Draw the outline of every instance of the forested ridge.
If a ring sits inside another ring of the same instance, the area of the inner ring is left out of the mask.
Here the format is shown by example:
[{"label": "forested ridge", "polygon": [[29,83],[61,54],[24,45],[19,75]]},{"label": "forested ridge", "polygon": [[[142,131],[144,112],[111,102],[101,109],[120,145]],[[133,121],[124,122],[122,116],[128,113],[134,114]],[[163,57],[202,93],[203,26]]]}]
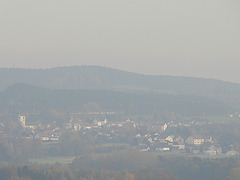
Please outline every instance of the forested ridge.
[{"label": "forested ridge", "polygon": [[47,89],[25,84],[17,84],[8,88],[4,91],[0,93],[0,111],[5,112],[16,110],[18,112],[40,112],[46,109],[53,109],[60,112],[83,112],[88,111],[92,112],[101,111],[111,111],[128,114],[152,114],[160,112],[173,112],[178,113],[184,116],[203,115],[223,115],[228,113],[234,111],[234,108],[229,106],[225,103],[218,100],[211,99],[204,97],[189,95],[156,94],[144,93],[131,93],[111,91],[95,90],[57,90]]},{"label": "forested ridge", "polygon": [[210,79],[174,76],[152,75],[143,75],[104,67],[94,66],[74,66],[72,67],[62,67],[47,69],[12,69],[0,68],[0,90],[3,90],[12,85],[18,83],[24,83],[46,88],[57,89],[84,89],[105,90],[109,90],[129,92],[139,92],[162,93],[181,95],[187,95],[202,96],[222,100],[230,104],[240,107],[240,85],[238,84],[218,80]]}]

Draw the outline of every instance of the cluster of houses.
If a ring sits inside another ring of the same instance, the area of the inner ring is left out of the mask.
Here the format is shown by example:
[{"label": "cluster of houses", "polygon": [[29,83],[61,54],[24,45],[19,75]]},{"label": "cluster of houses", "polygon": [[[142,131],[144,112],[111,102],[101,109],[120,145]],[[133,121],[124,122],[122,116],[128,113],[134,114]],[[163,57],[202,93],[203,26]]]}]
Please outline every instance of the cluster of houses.
[{"label": "cluster of houses", "polygon": [[[223,154],[222,146],[218,140],[210,136],[192,135],[184,138],[180,135],[167,135],[166,129],[177,126],[173,122],[163,123],[156,122],[154,123],[137,123],[134,121],[128,119],[128,120],[121,122],[109,122],[105,119],[101,121],[94,120],[91,124],[84,121],[75,121],[71,120],[67,123],[64,123],[62,127],[57,127],[52,125],[40,126],[26,126],[25,121],[25,116],[19,116],[18,121],[24,130],[26,138],[39,138],[43,141],[58,141],[63,131],[75,131],[84,136],[93,137],[97,143],[114,143],[119,142],[128,143],[136,147],[141,151],[146,152],[150,151],[161,152],[175,151],[187,153],[198,154],[215,155],[219,155]],[[235,155],[239,153],[231,149],[224,153],[228,155]],[[192,124],[190,123],[182,125],[185,126],[189,126]]]},{"label": "cluster of houses", "polygon": [[18,121],[20,125],[22,128],[21,135],[29,139],[30,138],[35,138],[40,139],[43,141],[58,141],[60,137],[61,132],[61,128],[60,127],[56,127],[51,125],[42,125],[36,126],[28,125],[27,127],[26,122],[26,117],[21,115],[18,116]]},{"label": "cluster of houses", "polygon": [[[163,135],[162,136],[158,133],[153,133],[155,134],[150,134],[145,137],[143,137],[141,142],[138,145],[140,149],[140,151],[162,151],[160,152],[175,151],[184,152],[196,154],[217,155],[221,155],[222,153],[222,146],[215,141],[211,136],[205,136],[195,135],[189,136],[185,141],[183,137],[170,135],[169,136]],[[138,135],[137,136],[140,140],[141,136]]]}]

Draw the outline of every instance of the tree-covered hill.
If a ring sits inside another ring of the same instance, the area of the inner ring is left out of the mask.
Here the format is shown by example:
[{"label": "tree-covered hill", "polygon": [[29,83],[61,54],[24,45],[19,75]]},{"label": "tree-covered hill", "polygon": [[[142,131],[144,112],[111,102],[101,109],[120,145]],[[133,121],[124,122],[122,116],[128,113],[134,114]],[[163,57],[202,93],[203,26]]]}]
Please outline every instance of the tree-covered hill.
[{"label": "tree-covered hill", "polygon": [[218,80],[198,78],[152,75],[143,75],[109,68],[96,66],[75,66],[73,67],[61,67],[49,69],[8,69],[4,68],[0,69],[0,90],[3,90],[16,83],[24,83],[34,85],[45,88],[56,89],[70,89],[74,90],[81,89],[106,90],[110,90],[126,92],[137,92],[160,93],[166,93],[176,95],[184,95],[203,96],[215,99],[222,100],[230,105],[240,107],[240,84],[232,83]]},{"label": "tree-covered hill", "polygon": [[46,109],[52,109],[63,112],[106,111],[111,111],[128,114],[151,114],[162,112],[175,112],[185,116],[200,115],[222,115],[233,111],[233,109],[220,101],[198,96],[188,95],[159,94],[124,92],[93,90],[56,90],[41,88],[35,86],[23,84],[17,84],[8,88],[4,91],[0,93],[0,111],[5,112],[14,110],[20,112],[37,112]]}]

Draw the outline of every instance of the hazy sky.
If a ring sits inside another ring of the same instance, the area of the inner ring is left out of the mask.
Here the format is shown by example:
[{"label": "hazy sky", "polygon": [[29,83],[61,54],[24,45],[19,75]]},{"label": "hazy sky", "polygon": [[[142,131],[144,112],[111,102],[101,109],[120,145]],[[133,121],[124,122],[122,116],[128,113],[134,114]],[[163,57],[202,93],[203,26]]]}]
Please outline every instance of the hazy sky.
[{"label": "hazy sky", "polygon": [[0,67],[48,68],[49,67],[79,65],[98,65],[117,68],[129,71],[147,74],[181,75],[214,78],[236,82],[240,82],[240,0],[235,0],[0,0]]}]

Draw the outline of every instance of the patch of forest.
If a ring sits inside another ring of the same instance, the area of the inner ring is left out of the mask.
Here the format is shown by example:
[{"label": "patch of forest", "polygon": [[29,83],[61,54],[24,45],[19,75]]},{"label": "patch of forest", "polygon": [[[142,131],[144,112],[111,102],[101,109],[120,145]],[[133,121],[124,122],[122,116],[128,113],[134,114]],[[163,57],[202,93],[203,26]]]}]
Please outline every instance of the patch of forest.
[{"label": "patch of forest", "polygon": [[219,115],[224,115],[228,113],[235,112],[235,109],[229,106],[225,103],[221,101],[199,96],[187,95],[158,94],[146,93],[131,93],[111,91],[95,90],[53,90],[25,84],[17,84],[8,88],[4,91],[0,93],[0,109],[1,113],[6,113],[10,114],[14,112],[19,113],[28,112],[42,112],[48,110],[54,110],[61,113],[74,112],[115,112],[130,115],[151,115],[162,112],[174,112],[183,116]]}]

